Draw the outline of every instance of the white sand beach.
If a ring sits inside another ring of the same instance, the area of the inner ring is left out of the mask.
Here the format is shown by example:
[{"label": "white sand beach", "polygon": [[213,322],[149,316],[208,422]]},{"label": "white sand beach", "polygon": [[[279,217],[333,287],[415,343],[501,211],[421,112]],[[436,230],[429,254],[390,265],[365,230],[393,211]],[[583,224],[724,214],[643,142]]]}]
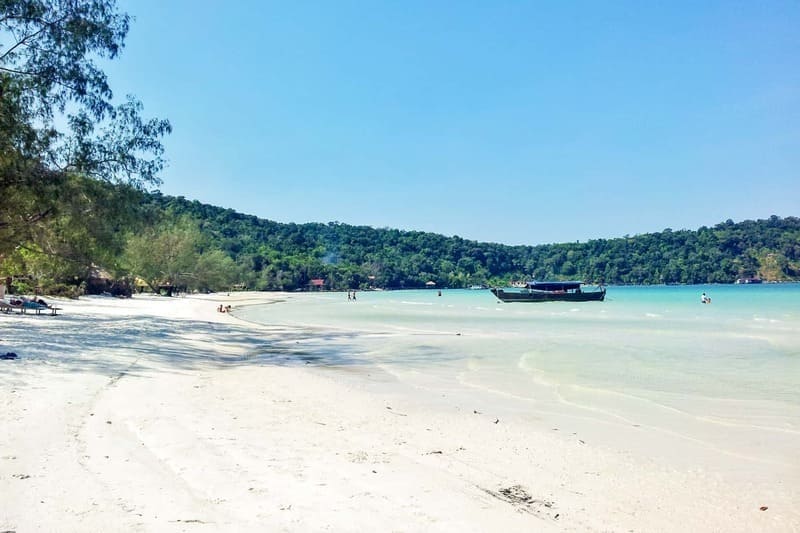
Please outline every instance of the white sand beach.
[{"label": "white sand beach", "polygon": [[[459,394],[434,400],[368,366],[320,366],[282,359],[271,362],[254,357],[297,335],[291,328],[250,324],[235,317],[237,306],[293,297],[289,295],[239,293],[169,298],[138,296],[131,299],[92,297],[58,301],[60,316],[0,314],[0,352],[17,352],[19,359],[0,361],[0,531],[438,531],[721,531],[800,532],[800,486],[760,480],[730,480],[719,474],[631,454],[555,427],[545,430],[512,413],[497,414]],[[215,311],[220,303],[233,305],[234,315]]]}]

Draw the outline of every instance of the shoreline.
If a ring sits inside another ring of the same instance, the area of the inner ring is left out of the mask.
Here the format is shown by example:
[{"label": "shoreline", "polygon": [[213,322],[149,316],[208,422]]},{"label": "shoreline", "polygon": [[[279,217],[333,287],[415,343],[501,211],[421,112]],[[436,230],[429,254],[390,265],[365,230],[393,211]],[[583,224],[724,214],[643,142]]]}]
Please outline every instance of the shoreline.
[{"label": "shoreline", "polygon": [[[377,365],[353,359],[346,365],[317,366],[302,358],[302,345],[316,330],[254,324],[235,317],[237,308],[291,298],[291,293],[233,293],[171,298],[137,296],[129,300],[91,297],[76,301],[57,300],[62,316],[1,316],[0,349],[19,353],[17,361],[1,361],[0,401],[5,405],[0,421],[6,431],[0,438],[0,530],[102,530],[139,531],[333,530],[468,531],[509,530],[672,531],[676,523],[691,531],[792,531],[800,528],[796,486],[728,483],[714,474],[632,456],[624,451],[598,446],[582,436],[543,430],[520,416],[505,412],[501,419],[458,394],[446,398],[422,393]],[[233,305],[233,314],[216,312],[218,304]]]}]

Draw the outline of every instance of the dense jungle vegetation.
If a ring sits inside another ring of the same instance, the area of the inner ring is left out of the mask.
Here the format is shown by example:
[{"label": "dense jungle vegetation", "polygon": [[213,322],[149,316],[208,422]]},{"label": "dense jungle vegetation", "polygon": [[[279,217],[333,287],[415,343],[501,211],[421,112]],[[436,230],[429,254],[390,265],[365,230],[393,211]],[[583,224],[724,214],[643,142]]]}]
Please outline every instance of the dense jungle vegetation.
[{"label": "dense jungle vegetation", "polygon": [[[74,293],[95,289],[126,293],[136,289],[134,280],[143,288],[156,291],[172,287],[190,290],[292,290],[309,288],[311,278],[324,279],[326,289],[421,288],[430,280],[440,287],[460,288],[475,285],[503,285],[518,279],[576,279],[607,284],[730,283],[740,277],[759,277],[768,281],[800,280],[800,218],[773,216],[765,220],[722,223],[693,230],[677,230],[576,243],[517,246],[480,242],[430,233],[330,223],[284,224],[185,199],[140,192],[116,185],[103,195],[125,207],[126,219],[92,217],[93,233],[105,235],[106,239],[88,239],[84,232],[75,232],[75,222],[61,228],[58,253],[44,253],[44,248],[33,240],[5,257],[0,265],[1,274],[18,276],[32,286],[65,288]],[[97,286],[98,271],[109,279]]]},{"label": "dense jungle vegetation", "polygon": [[730,220],[709,228],[703,227],[695,231],[667,229],[658,233],[577,243],[518,246],[479,242],[429,233],[355,226],[337,223],[282,224],[185,199],[154,195],[152,199],[156,206],[175,217],[187,217],[194,220],[213,247],[224,252],[239,268],[238,283],[261,290],[306,288],[311,278],[324,278],[329,288],[420,288],[432,280],[440,287],[466,287],[477,284],[498,285],[517,279],[578,279],[609,284],[711,283],[732,283],[736,278],[757,276],[767,280],[800,280],[800,219],[792,217],[734,223]]}]

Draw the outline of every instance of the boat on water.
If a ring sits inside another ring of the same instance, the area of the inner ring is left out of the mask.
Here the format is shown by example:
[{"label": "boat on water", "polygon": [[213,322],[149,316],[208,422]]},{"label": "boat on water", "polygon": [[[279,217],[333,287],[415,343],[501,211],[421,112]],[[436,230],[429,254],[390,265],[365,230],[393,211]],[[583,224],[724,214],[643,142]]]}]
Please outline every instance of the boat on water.
[{"label": "boat on water", "polygon": [[500,288],[492,288],[491,292],[500,300],[505,303],[520,302],[537,302],[560,301],[574,302],[593,301],[604,301],[606,290],[602,285],[592,290],[584,290],[582,281],[531,281],[526,283],[524,287]]}]

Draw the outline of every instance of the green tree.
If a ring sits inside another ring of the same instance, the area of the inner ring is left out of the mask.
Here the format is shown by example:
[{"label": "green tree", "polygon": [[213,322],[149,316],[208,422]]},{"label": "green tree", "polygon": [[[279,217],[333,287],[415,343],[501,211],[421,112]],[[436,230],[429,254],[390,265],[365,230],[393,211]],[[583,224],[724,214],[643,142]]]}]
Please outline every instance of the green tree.
[{"label": "green tree", "polygon": [[202,254],[197,258],[194,270],[194,275],[187,280],[187,284],[188,288],[203,291],[217,291],[230,288],[236,282],[239,270],[234,262],[226,253],[221,250],[212,250]]},{"label": "green tree", "polygon": [[180,287],[187,286],[197,278],[197,266],[201,236],[197,225],[187,217],[176,221],[167,221],[158,227],[130,236],[124,255],[124,263],[130,274],[144,280],[153,292],[159,292],[161,287]]},{"label": "green tree", "polygon": [[104,73],[97,64],[98,59],[115,59],[122,49],[129,26],[129,15],[118,12],[114,0],[75,1],[71,0],[0,0],[0,166],[0,196],[4,204],[0,214],[0,258],[20,245],[33,241],[42,248],[48,247],[41,240],[54,235],[43,230],[63,213],[79,204],[68,197],[76,191],[68,186],[71,176],[89,177],[109,182],[126,183],[141,188],[158,183],[157,174],[163,166],[161,137],[171,131],[168,121],[141,118],[142,105],[133,98],[117,105]]}]

